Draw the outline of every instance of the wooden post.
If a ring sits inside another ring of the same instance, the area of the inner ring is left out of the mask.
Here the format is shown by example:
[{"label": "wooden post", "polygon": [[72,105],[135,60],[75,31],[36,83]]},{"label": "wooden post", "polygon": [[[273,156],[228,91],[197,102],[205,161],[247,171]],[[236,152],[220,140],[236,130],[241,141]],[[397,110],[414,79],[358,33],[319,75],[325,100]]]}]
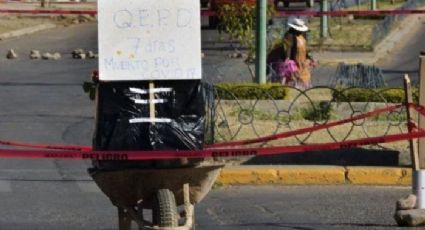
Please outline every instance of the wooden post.
[{"label": "wooden post", "polygon": [[118,208],[119,226],[119,230],[131,230],[131,220],[123,208]]},{"label": "wooden post", "polygon": [[[414,110],[409,107],[409,104],[413,103],[412,92],[410,79],[407,74],[404,77],[405,98],[406,105],[406,109],[408,125],[408,133],[412,132],[412,127],[408,124],[412,121],[415,121],[415,119],[412,119],[412,114],[414,114]],[[416,141],[412,139],[410,139],[409,141],[410,155],[411,153],[412,168],[414,171],[419,170],[418,147]]]},{"label": "wooden post", "polygon": [[[420,58],[420,62],[419,83],[419,104],[421,105],[425,105],[425,52],[421,52]],[[418,148],[419,168],[421,169],[425,169],[425,138],[420,138],[419,141]],[[425,129],[425,117],[421,116],[419,116],[419,128]]]},{"label": "wooden post", "polygon": [[150,118],[152,122],[153,126],[155,123],[154,121],[155,117],[155,105],[154,101],[155,99],[155,95],[154,91],[155,85],[153,81],[149,82],[149,98]]}]

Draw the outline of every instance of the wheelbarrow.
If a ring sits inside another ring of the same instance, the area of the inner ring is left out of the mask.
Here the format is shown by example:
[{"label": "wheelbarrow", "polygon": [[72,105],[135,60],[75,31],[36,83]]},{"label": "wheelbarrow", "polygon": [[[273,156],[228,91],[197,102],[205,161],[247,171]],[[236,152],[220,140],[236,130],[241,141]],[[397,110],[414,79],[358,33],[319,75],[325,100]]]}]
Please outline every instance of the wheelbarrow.
[{"label": "wheelbarrow", "polygon": [[[194,209],[194,205],[200,202],[207,194],[211,189],[223,165],[200,165],[195,167],[162,169],[128,169],[116,171],[97,171],[91,174],[95,182],[111,201],[113,205],[118,208],[119,226],[119,230],[131,230],[132,220],[136,223],[139,229],[176,230],[186,230],[195,229]],[[146,220],[142,212],[147,209],[152,209],[152,221]],[[179,212],[178,206],[184,206],[183,210]]]}]

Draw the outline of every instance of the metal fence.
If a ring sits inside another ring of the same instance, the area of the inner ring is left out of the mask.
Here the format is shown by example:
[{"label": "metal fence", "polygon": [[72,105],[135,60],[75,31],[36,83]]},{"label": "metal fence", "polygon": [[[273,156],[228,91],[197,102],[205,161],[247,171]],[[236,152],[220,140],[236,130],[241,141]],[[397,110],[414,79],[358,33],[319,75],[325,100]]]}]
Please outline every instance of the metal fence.
[{"label": "metal fence", "polygon": [[[239,98],[232,92],[218,86],[205,84],[208,106],[208,128],[209,142],[224,142],[234,140],[250,139],[298,129],[352,117],[356,115],[392,105],[402,103],[404,90],[400,88],[387,88],[379,90],[360,88],[354,88],[338,89],[326,87],[316,87],[303,91],[289,87],[285,99],[275,99],[270,92],[257,87],[255,90],[262,90],[261,94],[266,96],[262,98],[252,99],[245,99]],[[406,111],[404,107],[395,111],[386,113],[319,131],[260,144],[263,146],[284,145],[295,145],[313,143],[335,142],[407,132],[407,124]],[[368,147],[390,149],[404,152],[408,152],[408,141]],[[241,86],[241,88],[252,88],[257,86]]]}]

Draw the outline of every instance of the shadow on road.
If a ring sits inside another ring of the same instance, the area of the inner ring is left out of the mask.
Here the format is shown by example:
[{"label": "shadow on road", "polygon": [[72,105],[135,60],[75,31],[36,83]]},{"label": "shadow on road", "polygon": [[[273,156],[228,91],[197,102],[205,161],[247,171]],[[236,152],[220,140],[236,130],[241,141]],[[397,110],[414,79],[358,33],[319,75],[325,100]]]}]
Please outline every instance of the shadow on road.
[{"label": "shadow on road", "polygon": [[325,151],[304,152],[272,156],[262,156],[254,157],[245,162],[244,165],[279,164],[287,164],[310,165],[315,164],[336,165],[340,165],[344,166],[349,165],[376,166],[399,166],[399,151],[383,150],[372,150],[357,148],[352,149],[335,150]]},{"label": "shadow on road", "polygon": [[347,226],[356,227],[396,227],[393,225],[384,224],[366,223],[310,223],[306,224],[298,223],[252,223],[248,224],[244,224],[230,225],[225,226],[230,228],[228,229],[231,229],[235,227],[254,227],[258,229],[261,229],[267,227],[275,227],[288,229],[301,230],[313,230],[318,228],[319,227],[337,227],[339,226],[344,227],[342,226],[349,227]]}]

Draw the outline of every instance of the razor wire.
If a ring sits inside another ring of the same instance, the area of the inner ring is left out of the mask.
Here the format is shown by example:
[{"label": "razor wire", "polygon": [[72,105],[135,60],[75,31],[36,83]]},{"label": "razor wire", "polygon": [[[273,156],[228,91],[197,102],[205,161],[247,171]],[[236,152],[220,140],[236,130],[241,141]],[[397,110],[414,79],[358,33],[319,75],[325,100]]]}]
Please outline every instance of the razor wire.
[{"label": "razor wire", "polygon": [[385,81],[384,76],[382,71],[379,67],[362,64],[361,63],[357,64],[350,64],[340,63],[337,68],[334,77],[331,81],[330,85],[337,87],[355,87],[376,88],[380,88],[388,86]]}]

